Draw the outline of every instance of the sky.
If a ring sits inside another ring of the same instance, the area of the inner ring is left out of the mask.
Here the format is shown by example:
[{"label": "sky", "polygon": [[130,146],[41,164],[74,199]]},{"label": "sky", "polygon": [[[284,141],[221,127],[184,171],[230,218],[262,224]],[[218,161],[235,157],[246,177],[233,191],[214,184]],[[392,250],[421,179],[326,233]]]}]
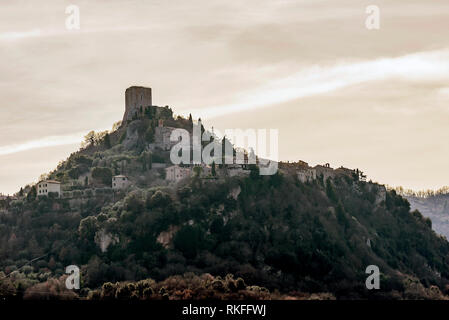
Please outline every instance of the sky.
[{"label": "sky", "polygon": [[[449,184],[447,161],[449,157],[449,2],[445,0],[422,1],[342,0],[193,0],[189,1],[85,0],[60,1],[1,0],[0,9],[0,192],[12,194],[28,183],[36,182],[41,174],[48,172],[78,149],[83,136],[89,131],[110,129],[124,114],[124,90],[133,84],[153,88],[153,104],[170,105],[176,114],[200,116],[206,127],[213,127],[223,132],[227,129],[279,129],[279,159],[292,161],[303,160],[312,165],[328,163],[333,167],[360,168],[375,182],[418,190],[438,188]],[[80,13],[80,30],[66,29],[66,7],[72,4],[78,6]],[[366,29],[366,7],[376,4],[380,11],[380,29]]]}]

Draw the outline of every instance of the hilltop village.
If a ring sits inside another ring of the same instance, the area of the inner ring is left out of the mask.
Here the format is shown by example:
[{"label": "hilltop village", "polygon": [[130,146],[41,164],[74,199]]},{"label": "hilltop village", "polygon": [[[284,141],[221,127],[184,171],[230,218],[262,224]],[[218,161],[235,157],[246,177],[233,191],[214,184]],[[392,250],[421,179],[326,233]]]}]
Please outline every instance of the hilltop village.
[{"label": "hilltop village", "polygon": [[[60,163],[57,170],[46,175],[35,185],[29,185],[13,196],[0,195],[0,201],[10,201],[31,196],[47,196],[59,198],[80,198],[123,191],[138,187],[176,184],[189,177],[213,180],[236,176],[248,176],[257,166],[248,163],[247,152],[243,164],[238,164],[210,165],[203,164],[189,165],[173,165],[169,158],[169,151],[178,142],[169,140],[174,129],[183,128],[192,132],[193,118],[185,119],[179,116],[175,120],[172,110],[168,107],[159,107],[152,104],[152,88],[134,86],[125,90],[125,111],[122,121],[116,124],[113,132],[91,133],[87,136],[82,150],[71,155],[67,161]],[[311,182],[319,178],[325,181],[338,175],[343,175],[365,182],[366,176],[360,171],[341,167],[335,170],[328,164],[311,167],[305,162],[300,160],[296,162],[278,162],[279,171],[284,174],[295,175],[301,183]],[[224,144],[231,142],[222,140]]]},{"label": "hilltop village", "polygon": [[[442,296],[440,291],[449,286],[447,260],[449,244],[432,231],[432,222],[416,211],[411,212],[409,203],[393,191],[371,181],[358,169],[332,168],[330,164],[311,166],[303,161],[277,163],[277,173],[270,175],[261,175],[265,160],[251,156],[257,152],[246,152],[234,146],[226,137],[215,139],[224,150],[232,149],[232,156],[243,153],[243,163],[223,164],[173,164],[171,155],[175,142],[169,138],[175,129],[183,129],[186,136],[196,136],[198,128],[208,136],[200,121],[174,115],[170,107],[153,106],[150,88],[130,87],[125,92],[125,113],[122,120],[114,125],[111,131],[87,133],[79,150],[57,165],[55,169],[13,195],[0,197],[0,277],[7,274],[17,295],[29,295],[63,276],[66,265],[80,266],[85,289],[79,296],[90,300],[103,296],[119,281],[138,281],[149,278],[159,281],[186,274],[207,274],[227,278],[228,273],[242,278],[241,288],[260,293],[259,285],[282,292],[326,292],[341,298],[366,297],[373,294],[360,287],[360,276],[369,264],[375,263],[385,274],[385,292],[377,293],[415,297]],[[223,280],[218,280],[214,289],[218,292],[234,288],[223,289]],[[187,291],[182,294],[191,297]]]}]

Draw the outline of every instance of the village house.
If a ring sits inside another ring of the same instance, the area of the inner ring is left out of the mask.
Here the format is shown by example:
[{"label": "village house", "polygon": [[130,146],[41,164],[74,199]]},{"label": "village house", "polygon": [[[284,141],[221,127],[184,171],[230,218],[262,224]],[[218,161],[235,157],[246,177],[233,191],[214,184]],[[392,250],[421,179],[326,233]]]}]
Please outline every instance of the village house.
[{"label": "village house", "polygon": [[226,165],[226,168],[228,176],[232,177],[235,176],[239,176],[248,175],[250,174],[250,170],[247,170],[243,167],[246,165],[236,164],[229,164],[231,165]]},{"label": "village house", "polygon": [[300,169],[305,169],[310,168],[307,162],[301,161],[303,160],[299,160],[296,162],[288,162],[290,161],[284,162],[279,162],[278,165],[280,169],[288,170],[295,169],[293,170]]},{"label": "village house", "polygon": [[173,146],[179,142],[177,141],[172,141],[171,142],[170,137],[172,133],[176,128],[170,127],[166,127],[163,125],[163,121],[164,120],[160,119],[158,125],[159,126],[155,128],[155,146],[165,151],[171,150],[172,146]]},{"label": "village house", "polygon": [[342,165],[341,167],[336,169],[335,172],[339,174],[345,175],[350,177],[354,177],[355,174],[356,176],[356,170],[343,167]]},{"label": "village house", "polygon": [[61,193],[61,184],[59,181],[51,180],[43,180],[38,183],[37,188],[37,196],[47,196],[50,194],[54,194],[60,197]]},{"label": "village house", "polygon": [[312,169],[315,169],[317,178],[318,177],[323,176],[323,180],[325,181],[329,178],[331,178],[335,176],[335,172],[334,172],[333,168],[330,167],[329,163],[327,163],[323,166],[324,165],[317,165]]},{"label": "village house", "polygon": [[130,184],[129,178],[123,175],[117,175],[112,178],[112,188],[115,190],[126,189]]},{"label": "village house", "polygon": [[191,174],[191,169],[187,167],[182,167],[178,165],[175,165],[165,168],[166,175],[165,179],[169,181],[178,181],[190,176]]},{"label": "village house", "polygon": [[302,182],[302,183],[314,181],[317,177],[317,170],[314,170],[316,169],[310,167],[307,162],[300,160],[296,161],[298,162],[279,162],[279,169],[285,173],[297,176],[298,180]]},{"label": "village house", "polygon": [[297,170],[297,174],[298,180],[302,182],[302,183],[309,182],[310,182],[316,179],[317,176],[316,171],[316,170],[312,168],[302,167]]}]

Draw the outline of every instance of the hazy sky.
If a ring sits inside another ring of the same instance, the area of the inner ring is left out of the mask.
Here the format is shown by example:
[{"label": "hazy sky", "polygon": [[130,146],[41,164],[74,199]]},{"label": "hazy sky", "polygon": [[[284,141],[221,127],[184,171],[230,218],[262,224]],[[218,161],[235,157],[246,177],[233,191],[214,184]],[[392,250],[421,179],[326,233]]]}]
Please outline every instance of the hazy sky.
[{"label": "hazy sky", "polygon": [[[213,126],[223,131],[227,128],[279,128],[280,160],[303,160],[312,165],[328,162],[334,167],[342,165],[363,170],[373,181],[417,189],[436,188],[449,184],[449,2],[445,0],[421,1],[269,0],[134,1],[130,0],[40,1],[0,0],[0,192],[12,193],[52,169],[78,147],[82,136],[90,130],[110,129],[113,123],[121,119],[124,111],[124,90],[133,84],[153,87],[153,104],[171,106],[178,115],[192,113],[195,118],[201,116],[207,127]],[[80,7],[81,30],[72,32],[65,28],[66,8],[70,3]],[[367,5],[377,5],[380,9],[380,30],[368,30],[365,26]]]}]

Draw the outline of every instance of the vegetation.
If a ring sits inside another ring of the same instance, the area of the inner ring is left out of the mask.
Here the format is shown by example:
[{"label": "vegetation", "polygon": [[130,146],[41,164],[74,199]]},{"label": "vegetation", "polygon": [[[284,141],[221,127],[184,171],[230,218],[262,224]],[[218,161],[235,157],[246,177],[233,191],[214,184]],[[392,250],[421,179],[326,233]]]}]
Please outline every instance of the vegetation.
[{"label": "vegetation", "polygon": [[[192,177],[176,185],[168,185],[163,179],[163,169],[155,168],[155,164],[168,161],[168,152],[145,149],[154,120],[154,109],[148,107],[146,117],[126,125],[137,127],[136,136],[127,126],[117,126],[115,130],[96,142],[95,135],[89,134],[89,146],[73,154],[47,176],[65,183],[72,196],[60,198],[37,197],[34,186],[23,188],[24,197],[8,202],[0,212],[0,296],[35,299],[42,296],[48,299],[57,297],[99,299],[223,299],[310,298],[312,294],[322,298],[441,298],[448,293],[449,275],[449,243],[430,229],[432,224],[417,211],[411,212],[409,202],[392,190],[383,193],[381,186],[344,175],[302,183],[292,174],[280,172],[272,176],[260,176],[257,165],[249,165],[250,175],[230,178],[202,179],[200,166]],[[65,291],[62,285],[65,267],[73,264],[81,267],[81,290],[74,295]],[[370,291],[365,288],[366,266],[376,264],[381,270],[381,290]],[[129,191],[111,192],[111,176],[126,173],[135,184]],[[192,119],[172,118],[171,109],[165,107],[160,116],[174,126],[188,126]],[[218,176],[219,167],[214,164],[212,175]]]}]

